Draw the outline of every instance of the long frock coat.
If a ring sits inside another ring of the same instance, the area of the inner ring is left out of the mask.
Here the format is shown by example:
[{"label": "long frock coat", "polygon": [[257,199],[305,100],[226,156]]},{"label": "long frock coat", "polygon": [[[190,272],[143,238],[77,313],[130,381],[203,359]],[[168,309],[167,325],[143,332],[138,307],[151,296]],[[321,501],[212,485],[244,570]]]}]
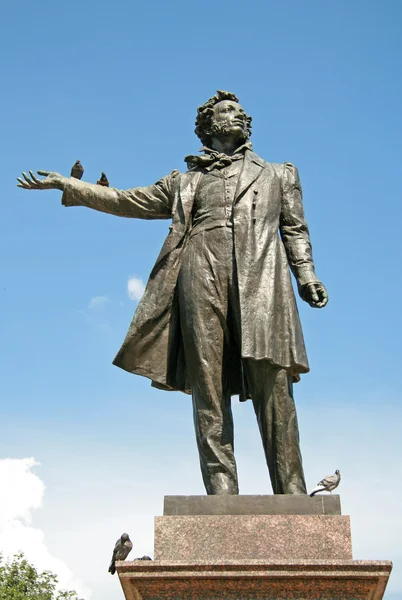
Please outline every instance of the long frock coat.
[{"label": "long frock coat", "polygon": [[[300,183],[297,170],[291,163],[279,164],[268,163],[247,149],[235,196],[233,215],[234,238],[241,320],[241,357],[267,361],[286,369],[296,382],[300,375],[309,371],[308,363],[300,321],[290,276],[289,265],[295,277],[301,297],[307,284],[318,280],[315,274],[308,228],[304,216]],[[197,185],[203,173],[195,168],[182,174],[174,171],[153,185],[123,191],[69,179],[65,187],[62,202],[65,206],[84,206],[119,216],[147,219],[172,219],[170,230],[155,264],[122,346],[113,363],[126,371],[151,378],[154,386],[169,390],[191,391],[191,377],[187,370],[180,324],[180,313],[176,290],[181,261],[191,227],[191,217]],[[248,397],[246,383],[239,380],[239,365],[234,363],[228,379],[233,382],[231,394],[240,394],[242,401]]]}]

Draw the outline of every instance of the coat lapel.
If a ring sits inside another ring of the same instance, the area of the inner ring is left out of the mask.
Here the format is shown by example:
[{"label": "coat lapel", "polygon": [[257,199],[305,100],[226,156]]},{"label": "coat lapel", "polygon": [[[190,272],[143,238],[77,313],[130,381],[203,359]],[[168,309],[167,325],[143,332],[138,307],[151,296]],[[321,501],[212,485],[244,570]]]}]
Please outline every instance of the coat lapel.
[{"label": "coat lapel", "polygon": [[255,153],[250,151],[246,151],[244,161],[243,168],[240,175],[236,191],[235,198],[235,202],[238,202],[241,197],[244,193],[256,180],[260,175],[264,169],[265,165],[264,161],[258,157]]},{"label": "coat lapel", "polygon": [[180,182],[174,198],[172,209],[172,224],[169,228],[170,232],[166,239],[158,257],[151,275],[151,278],[159,268],[160,264],[180,243],[188,230],[189,226],[196,188],[202,173],[198,171],[190,171],[181,175]]},{"label": "coat lapel", "polygon": [[200,179],[202,175],[202,171],[190,171],[181,175],[180,186],[179,186],[176,210],[175,211],[180,222],[183,227],[183,233],[187,230],[189,226],[196,190]]}]

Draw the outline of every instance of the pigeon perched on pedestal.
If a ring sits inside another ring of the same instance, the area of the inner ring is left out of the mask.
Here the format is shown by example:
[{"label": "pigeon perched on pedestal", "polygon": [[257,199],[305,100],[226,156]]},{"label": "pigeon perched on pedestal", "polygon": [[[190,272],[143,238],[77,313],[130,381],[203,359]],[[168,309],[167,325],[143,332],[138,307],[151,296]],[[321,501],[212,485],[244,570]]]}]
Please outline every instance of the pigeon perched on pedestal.
[{"label": "pigeon perched on pedestal", "polygon": [[78,159],[74,164],[71,170],[70,176],[72,177],[80,180],[82,178],[84,171],[84,169],[82,165]]},{"label": "pigeon perched on pedestal", "polygon": [[133,545],[127,533],[123,533],[116,543],[113,553],[111,562],[108,570],[112,575],[116,572],[115,561],[118,560],[125,560],[132,549]]},{"label": "pigeon perched on pedestal", "polygon": [[109,187],[109,182],[105,173],[103,171],[99,180],[97,180],[97,184],[102,186]]},{"label": "pigeon perched on pedestal", "polygon": [[310,494],[310,497],[314,496],[316,493],[324,491],[329,491],[331,494],[334,489],[338,487],[341,479],[340,471],[336,470],[334,474],[325,477],[318,483],[316,488],[314,488]]}]

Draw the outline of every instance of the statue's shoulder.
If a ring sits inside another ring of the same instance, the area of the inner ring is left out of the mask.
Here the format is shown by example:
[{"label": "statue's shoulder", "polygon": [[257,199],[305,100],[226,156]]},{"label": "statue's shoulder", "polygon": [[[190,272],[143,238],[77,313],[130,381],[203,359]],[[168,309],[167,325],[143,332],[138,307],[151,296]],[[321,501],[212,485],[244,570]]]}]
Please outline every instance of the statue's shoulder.
[{"label": "statue's shoulder", "polygon": [[262,166],[271,169],[280,177],[282,178],[285,167],[285,165],[291,164],[289,163],[277,163],[264,160],[264,159],[255,153],[254,152],[250,152],[249,156],[253,161]]},{"label": "statue's shoulder", "polygon": [[170,182],[176,182],[180,180],[180,177],[182,174],[179,170],[175,169],[169,173],[167,177],[172,181]]},{"label": "statue's shoulder", "polygon": [[268,161],[263,160],[260,156],[258,158],[261,164],[261,166],[264,166],[268,171],[269,172],[273,173],[280,178],[284,177],[283,176],[284,165],[280,163],[276,163]]},{"label": "statue's shoulder", "polygon": [[192,168],[182,172],[177,171],[172,173],[176,173],[171,177],[172,184],[175,190],[177,190],[192,184],[197,181],[204,171],[198,167]]},{"label": "statue's shoulder", "polygon": [[182,175],[193,174],[201,172],[202,173],[203,171],[201,167],[197,166],[194,166],[188,169],[183,173],[180,174]]},{"label": "statue's shoulder", "polygon": [[164,176],[157,181],[156,180],[156,185],[159,185],[165,183],[171,183],[178,179],[181,174],[177,169],[173,170],[168,174]]},{"label": "statue's shoulder", "polygon": [[287,162],[281,163],[265,162],[266,166],[272,168],[279,178],[283,179],[284,178],[298,178],[298,172],[297,168],[293,163]]},{"label": "statue's shoulder", "polygon": [[196,166],[189,169],[182,173],[180,173],[180,177],[178,179],[180,182],[180,184],[185,185],[195,179],[201,176],[204,172],[202,168],[198,166]]}]

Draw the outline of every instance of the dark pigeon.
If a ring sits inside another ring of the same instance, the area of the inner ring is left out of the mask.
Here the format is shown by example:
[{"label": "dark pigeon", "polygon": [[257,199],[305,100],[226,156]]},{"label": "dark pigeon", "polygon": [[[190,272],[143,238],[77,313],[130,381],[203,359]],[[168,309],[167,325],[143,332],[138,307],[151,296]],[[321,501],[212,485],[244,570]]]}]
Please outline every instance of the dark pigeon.
[{"label": "dark pigeon", "polygon": [[108,571],[113,575],[116,571],[115,562],[118,560],[125,560],[132,549],[133,545],[127,533],[123,533],[120,538],[116,542],[111,561]]},{"label": "dark pigeon", "polygon": [[97,180],[97,184],[102,186],[109,187],[109,182],[105,173],[103,171],[99,180]]},{"label": "dark pigeon", "polygon": [[81,179],[84,173],[84,169],[82,165],[78,159],[73,166],[71,170],[70,176],[77,179]]}]

